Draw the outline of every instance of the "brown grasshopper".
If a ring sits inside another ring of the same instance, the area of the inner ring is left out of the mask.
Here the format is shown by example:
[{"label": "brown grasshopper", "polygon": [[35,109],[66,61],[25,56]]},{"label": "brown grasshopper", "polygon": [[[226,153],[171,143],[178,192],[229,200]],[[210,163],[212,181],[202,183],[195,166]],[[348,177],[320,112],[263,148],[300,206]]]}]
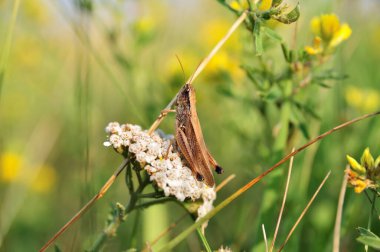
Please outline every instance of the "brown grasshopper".
[{"label": "brown grasshopper", "polygon": [[206,185],[211,187],[215,184],[213,175],[211,170],[210,165],[214,167],[215,171],[219,174],[223,173],[223,169],[217,163],[208,150],[204,140],[202,131],[196,109],[196,102],[195,91],[193,87],[190,83],[186,83],[178,93],[176,101],[176,122],[175,137],[178,147],[188,163],[194,175],[198,181],[204,181]]}]

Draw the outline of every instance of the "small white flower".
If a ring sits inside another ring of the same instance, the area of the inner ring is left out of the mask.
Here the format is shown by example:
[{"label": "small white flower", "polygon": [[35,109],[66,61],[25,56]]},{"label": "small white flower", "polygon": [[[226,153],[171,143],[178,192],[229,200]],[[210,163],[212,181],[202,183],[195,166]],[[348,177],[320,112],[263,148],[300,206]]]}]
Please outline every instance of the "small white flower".
[{"label": "small white flower", "polygon": [[121,131],[120,124],[117,122],[113,122],[109,123],[106,127],[105,130],[108,134],[115,134],[120,132]]},{"label": "small white flower", "polygon": [[141,144],[137,142],[137,143],[130,144],[129,149],[129,151],[136,154],[143,151]]},{"label": "small white flower", "polygon": [[218,252],[232,252],[232,249],[226,246],[225,249],[222,245],[217,251]]},{"label": "small white flower", "polygon": [[156,142],[151,142],[153,143],[149,143],[147,147],[147,153],[154,156],[158,157],[161,156],[161,147],[160,149],[161,145],[160,144]]},{"label": "small white flower", "polygon": [[198,209],[198,218],[205,216],[213,208],[212,204],[216,197],[215,189],[207,186],[202,182],[196,180],[191,169],[183,165],[180,155],[172,144],[171,140],[161,138],[159,134],[155,133],[149,135],[147,131],[143,131],[139,125],[125,124],[121,125],[116,122],[112,122],[106,127],[106,131],[109,135],[109,140],[104,142],[104,146],[113,146],[116,150],[123,146],[128,148],[129,152],[134,154],[137,161],[141,163],[146,163],[144,168],[150,176],[150,180],[155,182],[163,191],[166,196],[173,196],[182,202],[186,199],[190,199],[194,201],[202,198],[203,203]]},{"label": "small white flower", "polygon": [[113,146],[116,149],[122,146],[123,142],[119,135],[116,135],[114,134],[110,136],[109,141]]},{"label": "small white flower", "polygon": [[108,141],[106,141],[102,144],[106,147],[108,147],[112,145],[112,143]]},{"label": "small white flower", "polygon": [[131,140],[133,136],[131,132],[129,131],[122,131],[120,134],[121,138],[124,140]]},{"label": "small white flower", "polygon": [[144,152],[140,152],[136,153],[136,160],[141,163],[145,162],[146,160],[146,153]]},{"label": "small white flower", "polygon": [[152,155],[146,154],[145,158],[145,162],[150,163],[156,159],[157,157]]}]

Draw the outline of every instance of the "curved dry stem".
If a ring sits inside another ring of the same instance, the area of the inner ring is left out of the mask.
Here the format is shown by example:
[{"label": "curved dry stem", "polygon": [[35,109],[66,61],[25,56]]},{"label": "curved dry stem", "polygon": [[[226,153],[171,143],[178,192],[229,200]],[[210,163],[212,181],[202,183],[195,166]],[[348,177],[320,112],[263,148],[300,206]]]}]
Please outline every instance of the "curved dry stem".
[{"label": "curved dry stem", "polygon": [[39,251],[42,252],[46,250],[56,239],[60,236],[74,223],[87,211],[91,206],[105,194],[121,172],[123,171],[127,164],[129,160],[130,159],[125,159],[123,162],[113,174],[107,181],[95,196],[86,204],[58,231]]}]

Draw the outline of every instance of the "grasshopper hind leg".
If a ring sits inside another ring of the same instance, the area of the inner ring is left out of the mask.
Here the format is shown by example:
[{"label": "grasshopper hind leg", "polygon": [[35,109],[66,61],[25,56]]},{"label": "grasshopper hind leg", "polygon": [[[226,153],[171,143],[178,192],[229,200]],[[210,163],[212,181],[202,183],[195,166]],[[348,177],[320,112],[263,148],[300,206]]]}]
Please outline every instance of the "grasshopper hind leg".
[{"label": "grasshopper hind leg", "polygon": [[215,170],[217,174],[221,174],[225,171],[224,170],[221,166],[217,165],[215,165]]},{"label": "grasshopper hind leg", "polygon": [[214,168],[215,172],[218,174],[222,174],[224,171],[224,169],[220,166],[218,164],[209,151],[207,150],[208,159],[210,163]]}]

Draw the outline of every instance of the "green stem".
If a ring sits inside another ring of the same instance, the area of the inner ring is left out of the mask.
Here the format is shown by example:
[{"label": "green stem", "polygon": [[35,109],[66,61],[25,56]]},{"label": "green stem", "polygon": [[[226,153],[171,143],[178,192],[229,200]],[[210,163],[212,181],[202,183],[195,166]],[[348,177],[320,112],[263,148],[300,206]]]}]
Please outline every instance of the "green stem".
[{"label": "green stem", "polygon": [[139,197],[142,198],[161,198],[165,196],[163,191],[158,191],[156,192],[148,193],[144,194],[140,194]]},{"label": "green stem", "polygon": [[160,204],[170,201],[177,201],[177,199],[175,198],[169,197],[165,197],[167,198],[157,199],[159,200],[154,200],[147,202],[142,203],[138,205],[135,205],[134,209],[143,209],[153,205]]},{"label": "green stem", "polygon": [[[144,189],[150,182],[149,176],[146,174],[144,180],[143,178],[141,182],[135,192],[133,190],[132,175],[132,167],[129,165],[127,169],[126,179],[128,187],[131,196],[128,204],[125,208],[125,212],[124,219],[115,216],[99,236],[89,251],[94,252],[99,251],[107,241],[109,237],[110,238],[114,236],[121,222],[127,217],[129,213],[138,208],[136,206],[139,199],[139,196]],[[139,173],[139,171],[135,170],[136,173]]]},{"label": "green stem", "polygon": [[[377,191],[372,191],[373,195],[373,197],[371,202],[372,206],[371,204],[371,210],[369,215],[367,229],[370,230],[371,230],[372,222],[372,218],[374,214],[375,210],[375,202],[377,197],[376,192]],[[365,245],[365,251],[368,251],[368,245]]]},{"label": "green stem", "polygon": [[207,252],[212,252],[212,250],[206,238],[202,232],[200,228],[197,228],[197,231],[198,235],[200,238]]},{"label": "green stem", "polygon": [[127,187],[128,187],[129,193],[131,195],[133,194],[134,190],[134,186],[132,176],[132,169],[131,164],[128,164],[126,171],[125,179]]}]

